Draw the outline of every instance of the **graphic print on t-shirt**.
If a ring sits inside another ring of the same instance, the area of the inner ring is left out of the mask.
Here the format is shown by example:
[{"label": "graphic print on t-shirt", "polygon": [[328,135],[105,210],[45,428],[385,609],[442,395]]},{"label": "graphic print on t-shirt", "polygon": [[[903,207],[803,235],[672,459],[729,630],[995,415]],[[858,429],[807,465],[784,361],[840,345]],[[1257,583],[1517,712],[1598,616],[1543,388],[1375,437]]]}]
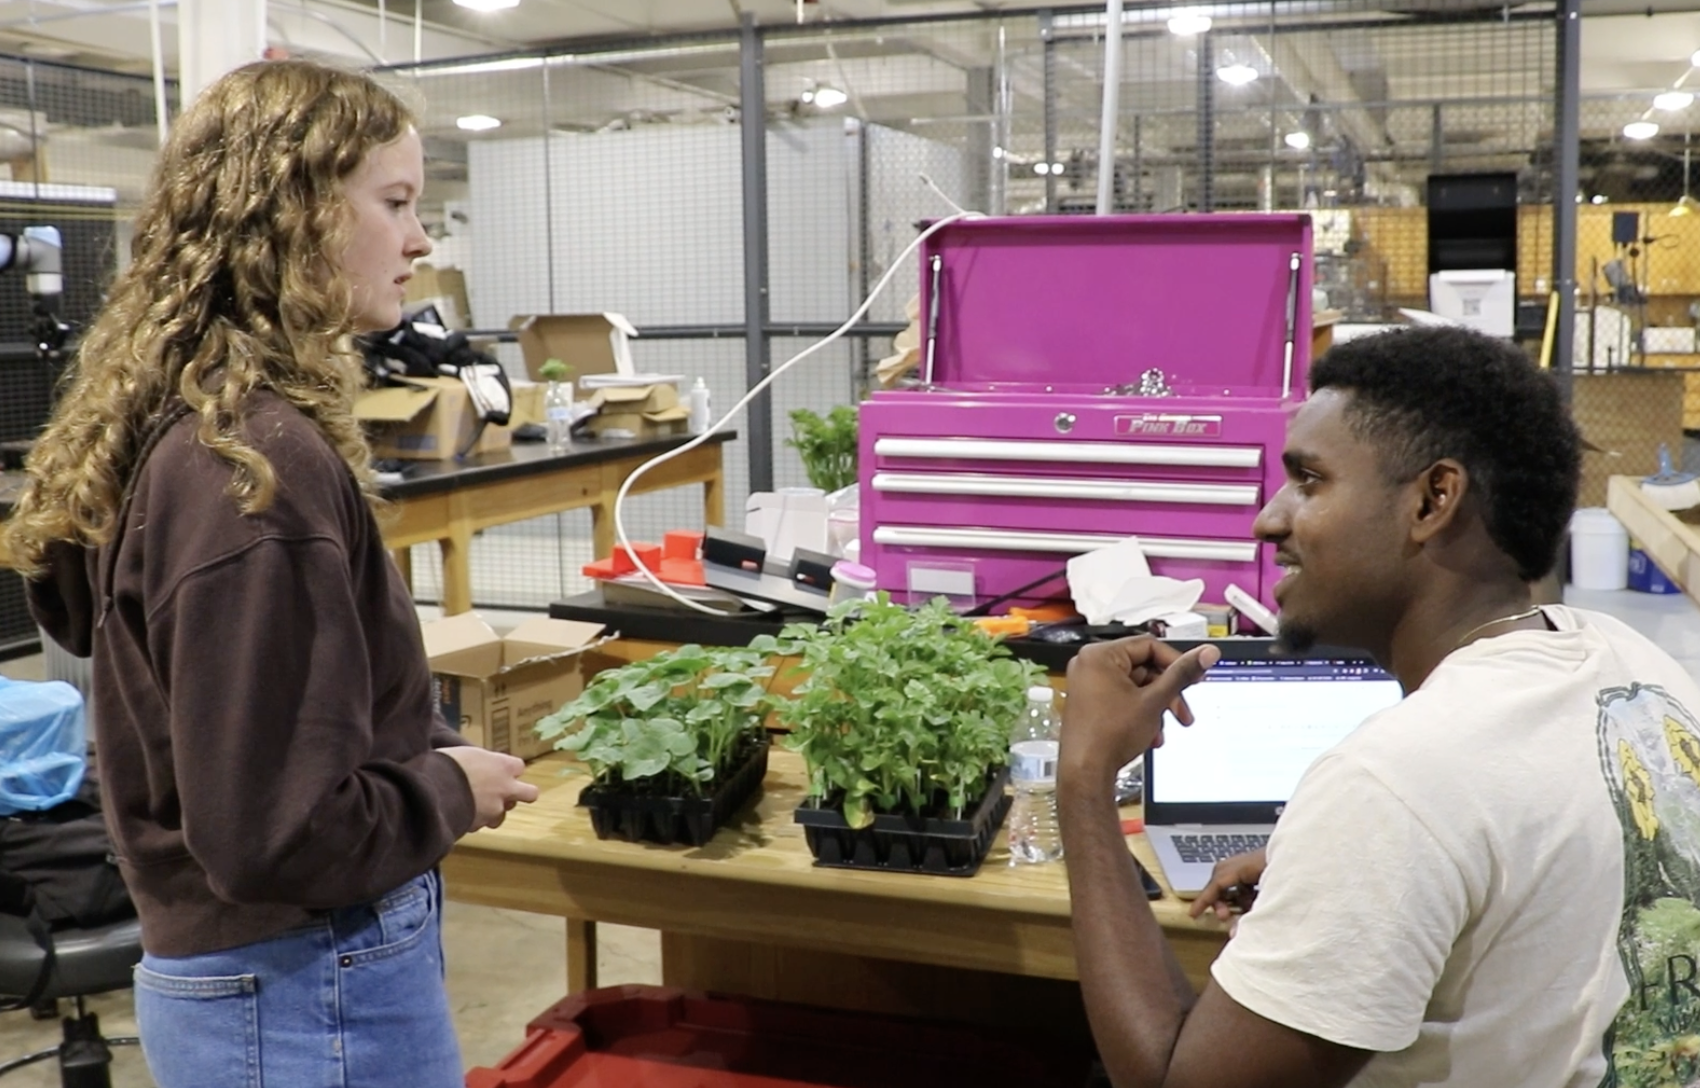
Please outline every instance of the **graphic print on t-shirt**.
[{"label": "graphic print on t-shirt", "polygon": [[1604,1042],[1609,1069],[1601,1088],[1653,1088],[1700,1083],[1700,722],[1662,687],[1636,684],[1602,691],[1598,697],[1598,744],[1602,768],[1623,833],[1625,885],[1617,948],[1629,983],[1629,995]]}]

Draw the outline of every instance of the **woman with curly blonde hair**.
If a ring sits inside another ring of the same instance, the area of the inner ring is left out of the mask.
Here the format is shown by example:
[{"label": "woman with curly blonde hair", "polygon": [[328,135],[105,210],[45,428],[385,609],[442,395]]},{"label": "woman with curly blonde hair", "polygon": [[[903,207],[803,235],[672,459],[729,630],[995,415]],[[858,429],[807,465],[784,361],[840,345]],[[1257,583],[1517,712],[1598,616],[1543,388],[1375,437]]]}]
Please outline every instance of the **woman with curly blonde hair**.
[{"label": "woman with curly blonde hair", "polygon": [[145,955],[135,977],[137,1019],[150,1068],[162,1088],[213,1083],[460,1085],[461,1067],[442,982],[437,864],[456,839],[536,796],[517,759],[463,744],[434,712],[417,618],[368,506],[368,450],[351,413],[359,366],[337,348],[346,335],[396,325],[412,260],[431,249],[416,214],[424,174],[421,144],[405,105],[371,79],[303,61],[247,65],[210,86],[176,123],[137,223],[133,257],[80,346],[74,375],[28,462],[29,482],[5,531],[12,559],[30,578],[31,609],[58,643],[93,660],[92,708],[108,821],[142,926]]}]

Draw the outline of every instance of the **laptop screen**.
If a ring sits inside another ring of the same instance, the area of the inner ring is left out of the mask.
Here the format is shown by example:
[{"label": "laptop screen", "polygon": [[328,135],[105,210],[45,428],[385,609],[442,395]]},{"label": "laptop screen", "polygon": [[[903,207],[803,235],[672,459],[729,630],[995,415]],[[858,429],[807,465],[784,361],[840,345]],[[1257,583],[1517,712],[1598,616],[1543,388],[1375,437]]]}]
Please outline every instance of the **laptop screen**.
[{"label": "laptop screen", "polygon": [[1368,659],[1312,659],[1222,660],[1185,694],[1196,720],[1192,727],[1181,727],[1170,714],[1165,716],[1164,746],[1148,753],[1146,782],[1148,818],[1160,816],[1167,805],[1189,806],[1204,805],[1283,804],[1311,763],[1374,713],[1398,702],[1403,695],[1397,682]]}]

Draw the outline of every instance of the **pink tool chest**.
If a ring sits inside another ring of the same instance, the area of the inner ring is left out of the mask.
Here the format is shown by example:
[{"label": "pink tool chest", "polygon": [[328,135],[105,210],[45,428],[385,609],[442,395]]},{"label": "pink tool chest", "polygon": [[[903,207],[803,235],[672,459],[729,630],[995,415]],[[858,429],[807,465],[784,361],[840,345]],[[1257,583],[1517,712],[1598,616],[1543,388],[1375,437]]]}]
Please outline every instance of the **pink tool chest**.
[{"label": "pink tool chest", "polygon": [[1006,604],[1027,605],[1068,597],[1062,569],[1070,557],[1136,534],[1155,574],[1206,580],[1205,602],[1220,602],[1230,581],[1268,604],[1278,572],[1251,532],[1259,508],[1284,482],[1280,456],[1288,410],[1305,396],[1311,329],[1311,227],[1307,215],[1227,215],[987,218],[954,223],[929,238],[921,253],[921,385],[875,393],[859,409],[862,558],[899,600],[948,595],[981,603],[1058,572]]}]

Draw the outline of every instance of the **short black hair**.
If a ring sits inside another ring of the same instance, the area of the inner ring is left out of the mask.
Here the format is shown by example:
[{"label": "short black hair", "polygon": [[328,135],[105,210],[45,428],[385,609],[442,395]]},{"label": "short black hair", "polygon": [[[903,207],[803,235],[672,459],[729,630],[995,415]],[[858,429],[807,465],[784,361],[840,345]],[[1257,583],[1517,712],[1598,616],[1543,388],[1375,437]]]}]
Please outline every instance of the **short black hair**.
[{"label": "short black hair", "polygon": [[1552,569],[1577,497],[1581,450],[1580,434],[1551,375],[1537,369],[1521,349],[1510,343],[1457,327],[1427,327],[1376,334],[1336,346],[1314,365],[1309,377],[1312,392],[1333,388],[1351,393],[1344,419],[1357,437],[1380,448],[1383,469],[1394,482],[1408,482],[1440,459],[1452,457],[1464,465],[1481,502],[1485,526],[1493,542],[1514,561],[1525,581],[1541,579]]}]

